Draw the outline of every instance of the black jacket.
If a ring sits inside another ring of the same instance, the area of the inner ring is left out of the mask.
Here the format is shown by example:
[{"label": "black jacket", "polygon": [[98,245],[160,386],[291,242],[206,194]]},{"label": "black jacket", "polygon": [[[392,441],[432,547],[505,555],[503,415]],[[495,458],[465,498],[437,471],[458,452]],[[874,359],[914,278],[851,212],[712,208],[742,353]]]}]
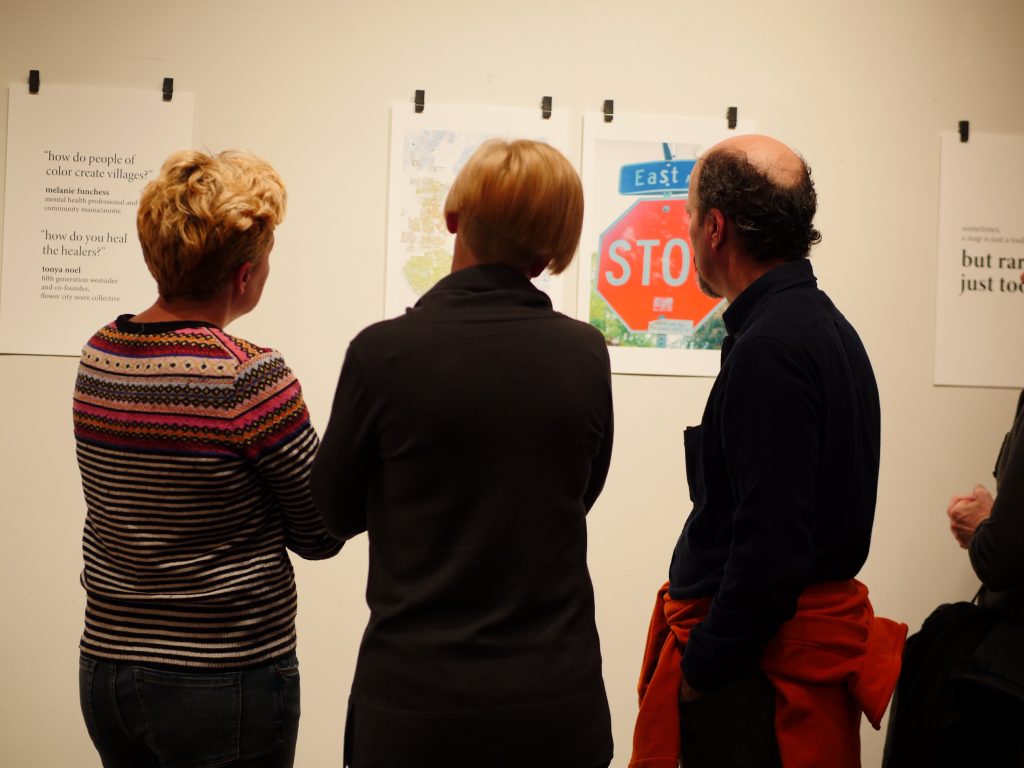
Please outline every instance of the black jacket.
[{"label": "black jacket", "polygon": [[978,526],[969,547],[971,563],[982,582],[979,604],[958,603],[939,606],[925,621],[920,631],[909,638],[888,731],[883,766],[889,768],[915,767],[921,765],[962,768],[1024,765],[1024,661],[1024,467],[1024,392],[1019,399],[1015,421],[1004,439],[995,467],[997,494],[989,519]]},{"label": "black jacket", "polygon": [[548,297],[509,266],[487,265],[462,269],[441,280],[404,316],[370,326],[353,340],[346,354],[330,420],[313,473],[314,494],[328,528],[343,539],[368,531],[370,555],[367,600],[372,613],[363,638],[351,693],[347,747],[358,768],[407,765],[484,766],[591,766],[611,759],[611,732],[587,561],[586,514],[604,485],[612,447],[612,405],[608,353],[600,332],[553,311]]},{"label": "black jacket", "polygon": [[979,525],[970,543],[969,552],[971,563],[983,586],[981,605],[995,609],[1024,623],[1024,391],[1019,396],[1014,423],[1004,439],[998,456],[994,473],[997,493],[990,517]]},{"label": "black jacket", "polygon": [[986,639],[977,649],[968,672],[979,681],[1001,689],[1024,702],[1024,391],[1019,396],[1014,423],[1004,439],[996,462],[995,473],[997,493],[989,518],[978,526],[970,542],[969,551],[971,563],[982,584],[979,603],[997,614],[1000,618]]}]

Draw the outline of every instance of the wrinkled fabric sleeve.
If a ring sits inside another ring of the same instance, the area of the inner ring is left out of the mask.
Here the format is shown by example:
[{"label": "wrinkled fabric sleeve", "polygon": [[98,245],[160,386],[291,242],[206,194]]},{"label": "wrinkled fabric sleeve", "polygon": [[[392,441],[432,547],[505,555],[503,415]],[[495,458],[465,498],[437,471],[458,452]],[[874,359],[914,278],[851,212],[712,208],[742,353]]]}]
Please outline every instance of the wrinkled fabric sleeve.
[{"label": "wrinkled fabric sleeve", "polygon": [[1007,453],[999,481],[998,491],[989,518],[980,524],[972,537],[969,548],[970,561],[977,575],[986,588],[995,591],[1024,588],[1024,428],[1021,423],[1024,398],[1022,394],[1014,425],[1006,449]]},{"label": "wrinkled fabric sleeve", "polygon": [[339,379],[328,424],[312,471],[311,486],[316,505],[328,529],[341,539],[350,539],[367,529],[367,508],[369,497],[369,483],[376,453],[372,422],[372,406],[366,374],[354,347],[350,346],[346,354]]},{"label": "wrinkled fabric sleeve", "polygon": [[342,542],[328,532],[316,510],[309,488],[309,476],[318,445],[318,438],[312,425],[299,382],[278,353],[269,351],[248,360],[240,366],[235,384],[237,414],[232,432],[240,443],[242,452],[253,462],[260,479],[271,492],[275,505],[284,518],[285,547],[305,559],[315,560],[333,557],[342,547]]},{"label": "wrinkled fabric sleeve", "polygon": [[583,497],[585,509],[589,512],[602,491],[608,474],[612,454],[614,431],[614,421],[611,376],[610,363],[607,350],[602,339],[601,345],[605,363],[606,415],[603,425],[603,434],[601,444],[591,463],[591,469],[587,487]]}]

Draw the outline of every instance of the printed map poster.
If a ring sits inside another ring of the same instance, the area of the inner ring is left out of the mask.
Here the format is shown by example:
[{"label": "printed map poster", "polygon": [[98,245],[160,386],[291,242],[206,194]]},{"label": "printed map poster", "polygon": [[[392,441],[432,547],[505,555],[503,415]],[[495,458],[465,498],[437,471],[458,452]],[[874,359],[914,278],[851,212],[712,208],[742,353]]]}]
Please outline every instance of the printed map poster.
[{"label": "printed map poster", "polygon": [[[491,138],[528,139],[546,142],[567,155],[568,118],[565,110],[553,110],[549,119],[543,119],[541,109],[436,104],[428,102],[420,114],[408,103],[394,103],[391,112],[391,132],[385,317],[401,315],[441,278],[450,273],[454,238],[447,230],[444,220],[444,203],[451,185],[466,161],[480,144]],[[564,305],[565,280],[545,272],[533,282],[551,297],[555,309],[561,311]]]},{"label": "printed map poster", "polygon": [[725,119],[615,113],[612,123],[596,112],[583,115],[583,180],[587,204],[579,257],[578,316],[600,330],[607,341],[614,373],[707,376],[716,376],[720,363],[720,351],[725,332],[721,317],[726,301],[709,298],[700,291],[693,266],[686,204],[690,176],[699,154],[722,139],[752,130],[750,122],[739,123],[736,130],[729,130]]},{"label": "printed map poster", "polygon": [[45,84],[34,95],[23,85],[11,85],[9,93],[2,269],[0,276],[0,353],[78,356],[85,340],[119,314],[140,312],[156,298],[156,286],[145,265],[137,239],[135,220],[140,191],[158,172],[167,154],[192,146],[193,102],[191,94],[175,92],[171,101],[164,102],[160,91],[67,87]]},{"label": "printed map poster", "polygon": [[1024,387],[1024,322],[1024,155],[1024,137],[972,134],[968,142],[961,142],[957,133],[941,135],[941,157],[936,319],[935,385]]}]

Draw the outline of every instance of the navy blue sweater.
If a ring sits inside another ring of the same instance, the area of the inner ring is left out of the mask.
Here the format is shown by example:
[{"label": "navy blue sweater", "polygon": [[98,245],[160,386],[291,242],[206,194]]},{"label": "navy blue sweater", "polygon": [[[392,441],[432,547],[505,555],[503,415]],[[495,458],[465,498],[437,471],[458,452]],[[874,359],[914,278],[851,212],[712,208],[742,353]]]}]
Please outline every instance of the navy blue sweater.
[{"label": "navy blue sweater", "polygon": [[695,627],[685,651],[683,666],[688,682],[697,690],[712,691],[755,668],[765,644],[794,613],[800,592],[810,584],[854,578],[868,554],[876,498],[880,448],[880,414],[877,387],[869,359],[857,333],[817,285],[809,261],[800,260],[772,268],[741,293],[723,315],[728,335],[723,344],[721,369],[710,394],[700,426],[685,430],[686,470],[693,507],[676,546],[669,574],[672,598],[713,597],[708,617]]}]

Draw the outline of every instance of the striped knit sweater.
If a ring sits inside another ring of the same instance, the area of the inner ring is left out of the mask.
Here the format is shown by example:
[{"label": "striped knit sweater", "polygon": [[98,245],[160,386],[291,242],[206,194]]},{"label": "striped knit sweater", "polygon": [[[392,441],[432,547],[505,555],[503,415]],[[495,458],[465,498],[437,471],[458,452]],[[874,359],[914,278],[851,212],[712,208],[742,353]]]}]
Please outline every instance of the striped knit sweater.
[{"label": "striped knit sweater", "polygon": [[87,510],[83,539],[84,563],[82,582],[88,596],[81,651],[94,657],[190,668],[238,668],[271,661],[295,649],[296,588],[286,547],[307,559],[332,557],[342,546],[324,528],[308,490],[309,470],[318,445],[298,383],[280,355],[200,322],[135,324],[124,315],[95,334],[83,349],[74,398],[74,430]]}]

